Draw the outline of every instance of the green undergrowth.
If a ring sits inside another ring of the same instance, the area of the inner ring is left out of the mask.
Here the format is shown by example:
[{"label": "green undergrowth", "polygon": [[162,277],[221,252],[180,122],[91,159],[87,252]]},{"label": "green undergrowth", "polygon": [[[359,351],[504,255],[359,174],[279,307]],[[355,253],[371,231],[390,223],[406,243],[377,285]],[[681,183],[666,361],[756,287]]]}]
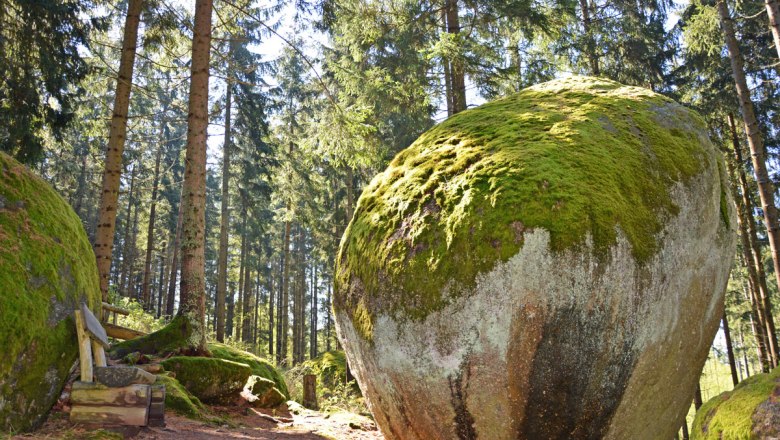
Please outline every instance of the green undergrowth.
[{"label": "green undergrowth", "polygon": [[94,312],[99,310],[100,294],[94,254],[80,220],[67,203],[44,181],[5,154],[0,152],[0,316],[0,430],[25,431],[39,424],[58,396],[65,378],[78,353],[73,312],[81,301],[85,301]]},{"label": "green undergrowth", "polygon": [[181,385],[179,381],[166,373],[157,375],[157,382],[165,385],[166,390],[165,401],[165,407],[181,415],[195,419],[204,419],[208,415],[208,411],[201,401]]},{"label": "green undergrowth", "polygon": [[691,440],[750,440],[759,438],[753,432],[753,415],[760,404],[769,399],[776,387],[780,386],[780,368],[776,368],[771,373],[757,374],[746,379],[739,383],[733,390],[722,393],[706,402],[697,412],[691,430]]},{"label": "green undergrowth", "polygon": [[208,344],[208,348],[213,357],[246,364],[250,366],[253,375],[259,376],[273,381],[276,387],[288,400],[290,396],[287,386],[283,377],[274,366],[267,361],[251,353],[220,343],[213,342]]},{"label": "green undergrowth", "polygon": [[111,347],[110,354],[113,359],[120,359],[130,353],[137,352],[144,354],[165,355],[163,354],[175,353],[191,345],[189,340],[192,334],[192,328],[189,319],[178,314],[173,320],[160,330],[141,337],[119,343]]},{"label": "green undergrowth", "polygon": [[631,245],[633,257],[642,265],[660,249],[659,235],[667,219],[679,212],[669,193],[675,183],[686,183],[714,160],[712,147],[706,139],[706,124],[695,113],[652,91],[595,78],[575,77],[545,83],[458,114],[432,128],[401,153],[364,190],[342,241],[337,265],[335,309],[348,311],[359,334],[371,341],[373,320],[378,311],[420,319],[446,305],[445,289],[452,298],[473,287],[476,275],[515,255],[523,245],[525,233],[538,228],[548,231],[553,253],[582,245],[590,234],[597,259],[609,258],[609,247],[616,242],[618,226]]}]

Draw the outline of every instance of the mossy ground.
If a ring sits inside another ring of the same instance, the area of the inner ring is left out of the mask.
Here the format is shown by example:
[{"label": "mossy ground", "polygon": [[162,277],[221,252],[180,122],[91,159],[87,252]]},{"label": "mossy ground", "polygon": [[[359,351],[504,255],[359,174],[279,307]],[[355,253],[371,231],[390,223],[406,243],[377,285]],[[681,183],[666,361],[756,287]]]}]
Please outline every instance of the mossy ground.
[{"label": "mossy ground", "polygon": [[212,355],[216,358],[224,359],[249,365],[253,374],[273,381],[277,389],[288,399],[290,398],[288,388],[282,375],[278,372],[274,366],[265,360],[251,353],[237,349],[221,343],[214,342],[208,344],[208,348]]},{"label": "mossy ground", "polygon": [[78,353],[72,310],[84,299],[93,311],[99,311],[100,295],[95,258],[80,220],[67,203],[48,184],[5,154],[0,152],[0,315],[0,418],[0,430],[27,430],[39,423],[56,399],[66,376]]},{"label": "mossy ground", "polygon": [[752,417],[757,407],[763,402],[769,399],[776,387],[780,385],[780,367],[767,374],[757,374],[740,382],[732,391],[725,392],[707,401],[697,412],[691,430],[691,440],[750,440],[758,438],[752,432],[753,421]]},{"label": "mossy ground", "polygon": [[641,264],[653,256],[660,246],[659,235],[667,218],[679,212],[669,193],[675,182],[685,183],[707,166],[711,159],[701,137],[706,125],[696,114],[647,89],[623,86],[609,80],[575,77],[542,84],[454,116],[425,133],[407,149],[399,153],[384,172],[377,176],[364,190],[342,242],[337,265],[335,309],[348,311],[359,334],[371,341],[373,318],[378,311],[420,319],[446,305],[445,288],[455,297],[474,285],[476,275],[515,255],[523,244],[523,233],[540,227],[549,232],[553,252],[582,245],[590,234],[598,258],[606,258],[620,227],[632,246],[633,257]]}]

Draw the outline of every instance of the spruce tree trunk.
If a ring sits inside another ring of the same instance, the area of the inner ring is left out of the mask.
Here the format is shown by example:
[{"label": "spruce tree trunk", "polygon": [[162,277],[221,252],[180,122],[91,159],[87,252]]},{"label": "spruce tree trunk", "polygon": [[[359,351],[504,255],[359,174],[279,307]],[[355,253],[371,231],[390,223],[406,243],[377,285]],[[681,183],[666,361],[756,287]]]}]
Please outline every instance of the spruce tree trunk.
[{"label": "spruce tree trunk", "polygon": [[137,293],[135,275],[137,251],[138,213],[138,209],[137,205],[133,211],[133,220],[131,230],[131,237],[129,242],[128,263],[128,281],[129,285],[127,289],[128,291],[128,297],[138,300]]},{"label": "spruce tree trunk", "polygon": [[[277,364],[281,365],[282,357],[281,359],[282,335],[282,307],[284,287],[284,266],[286,263],[284,260],[284,255],[283,251],[280,255],[279,268],[279,290],[277,299],[276,310],[276,358]],[[283,228],[282,233],[282,241],[284,244],[284,237],[285,231]]]},{"label": "spruce tree trunk", "polygon": [[269,358],[273,358],[275,353],[275,340],[274,336],[275,324],[274,318],[275,314],[275,294],[273,260],[272,258],[270,261],[270,267],[268,279],[268,314],[269,318],[268,325],[268,342]]},{"label": "spruce tree trunk", "polygon": [[182,199],[182,210],[183,214],[181,251],[182,259],[179,314],[187,317],[192,325],[193,341],[197,341],[196,350],[206,352],[205,309],[205,243],[206,151],[208,116],[209,71],[211,30],[212,0],[196,0],[194,20],[188,118],[186,160]]},{"label": "spruce tree trunk", "polygon": [[160,166],[164,144],[165,123],[161,121],[160,137],[161,143],[156,154],[155,163],[149,220],[147,234],[146,254],[145,258],[142,291],[142,303],[145,310],[150,311],[152,306],[150,299],[150,284],[152,255],[154,246],[154,238],[156,215],[156,206],[159,183],[160,171]]},{"label": "spruce tree trunk", "polygon": [[318,326],[317,320],[318,316],[318,311],[317,270],[316,264],[313,264],[312,273],[311,313],[310,326],[310,359],[316,358],[318,354],[317,334]]},{"label": "spruce tree trunk", "polygon": [[730,367],[733,385],[736,386],[739,382],[733,348],[730,330],[727,318],[725,311],[724,312],[722,319],[724,335],[726,343],[728,361]]},{"label": "spruce tree trunk", "polygon": [[177,217],[177,223],[173,248],[172,253],[166,303],[166,316],[170,317],[174,315],[175,296],[177,281],[177,276],[179,269],[179,263],[178,254],[180,246],[183,215],[181,207],[181,195]]},{"label": "spruce tree trunk", "polygon": [[106,152],[105,167],[102,184],[101,198],[94,247],[103,301],[108,301],[108,287],[114,242],[115,224],[122,166],[122,158],[125,144],[127,127],[127,120],[132,82],[133,68],[136,52],[140,16],[143,4],[143,0],[129,0],[125,23],[116,90]]},{"label": "spruce tree trunk", "polygon": [[121,295],[128,296],[128,293],[125,287],[128,281],[130,266],[130,232],[132,228],[131,224],[132,214],[132,210],[135,205],[134,200],[134,188],[135,178],[137,171],[137,166],[133,164],[128,195],[128,204],[125,217],[125,227],[123,243],[122,258],[122,267],[119,285],[119,291]]},{"label": "spruce tree trunk", "polygon": [[166,270],[165,263],[166,259],[164,254],[161,252],[159,263],[159,275],[157,287],[157,302],[156,317],[159,318],[161,317],[163,308],[163,288],[165,284],[165,278]]},{"label": "spruce tree trunk", "polygon": [[235,331],[236,339],[241,339],[242,324],[244,285],[244,280],[246,269],[247,239],[246,241],[246,226],[247,222],[246,207],[242,199],[242,213],[241,240],[239,268],[238,290],[237,309],[234,309],[234,314],[239,318],[235,324]]},{"label": "spruce tree trunk", "polygon": [[221,213],[218,264],[218,272],[216,300],[216,339],[220,342],[224,342],[225,325],[225,299],[227,288],[227,265],[228,243],[229,213],[230,146],[231,120],[232,93],[229,81],[226,92],[225,125],[225,133],[223,145],[222,187]]},{"label": "spruce tree trunk", "polygon": [[[449,58],[443,55],[442,59],[442,63],[444,80],[446,104],[448,117],[453,115],[453,97],[451,79],[451,71]],[[447,23],[447,12],[446,8],[441,8],[441,19],[443,32],[448,32]]]},{"label": "spruce tree trunk", "polygon": [[586,54],[590,65],[591,75],[598,76],[600,75],[600,70],[598,58],[596,54],[596,49],[592,31],[590,13],[590,8],[587,0],[579,0],[579,3],[582,15],[582,22],[586,40]]},{"label": "spruce tree trunk", "polygon": [[[466,98],[465,75],[463,59],[457,58],[450,61],[450,66],[452,94],[452,115],[467,109]],[[447,19],[447,32],[454,35],[460,34],[459,15],[458,0],[445,0],[445,7]]]},{"label": "spruce tree trunk", "polygon": [[745,174],[741,149],[733,116],[728,114],[728,120],[732,138],[732,144],[736,161],[738,182],[741,188],[741,199],[744,212],[742,216],[748,232],[749,249],[746,253],[746,258],[750,260],[746,264],[754,267],[756,277],[754,281],[755,291],[758,295],[758,309],[763,330],[766,334],[767,352],[771,367],[776,367],[780,359],[777,355],[780,351],[775,331],[775,327],[770,299],[770,292],[767,285],[765,272],[761,256],[762,254],[754,221],[752,216],[753,204],[750,195],[751,190]]},{"label": "spruce tree trunk", "polygon": [[329,279],[328,286],[326,304],[327,308],[326,313],[326,351],[331,351],[331,328],[332,324],[331,309],[331,292],[332,294],[331,285],[332,283]]},{"label": "spruce tree trunk", "polygon": [[[755,113],[745,75],[744,64],[728,9],[725,0],[718,0],[718,8],[720,19],[728,50],[741,111],[746,132],[761,203],[777,281],[780,285],[780,229],[777,223],[777,210],[774,203],[774,187],[769,177],[766,165],[766,154],[761,132]],[[774,339],[774,346],[770,346],[773,367],[777,362],[777,351],[775,334],[770,334],[770,345]],[[767,314],[771,317],[771,303],[767,292],[764,304]]]},{"label": "spruce tree trunk", "polygon": [[251,268],[252,266],[250,262],[251,254],[251,247],[248,246],[246,258],[244,278],[243,299],[241,321],[242,326],[241,335],[243,342],[251,342],[251,316],[250,312],[252,304],[251,273]]},{"label": "spruce tree trunk", "polygon": [[778,58],[780,59],[780,6],[776,0],[765,0],[765,4],[768,16],[770,26],[774,40],[774,44],[778,54]]}]

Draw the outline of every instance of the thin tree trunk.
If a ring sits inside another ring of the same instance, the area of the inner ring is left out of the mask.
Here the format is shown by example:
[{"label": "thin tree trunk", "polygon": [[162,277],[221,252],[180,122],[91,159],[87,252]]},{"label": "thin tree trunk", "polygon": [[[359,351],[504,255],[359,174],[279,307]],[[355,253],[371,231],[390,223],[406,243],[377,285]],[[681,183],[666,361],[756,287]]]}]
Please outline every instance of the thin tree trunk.
[{"label": "thin tree trunk", "polygon": [[275,353],[274,348],[274,328],[275,324],[274,317],[275,313],[274,304],[275,292],[273,280],[274,280],[273,259],[271,259],[271,265],[269,274],[268,303],[268,314],[269,318],[268,327],[269,358],[273,358]]},{"label": "thin tree trunk", "polygon": [[136,206],[133,213],[133,219],[131,231],[132,234],[129,245],[129,268],[128,281],[129,279],[128,297],[137,300],[137,291],[135,277],[137,250],[138,214],[138,207]]},{"label": "thin tree trunk", "polygon": [[[453,95],[451,79],[451,70],[449,58],[443,55],[442,60],[443,73],[445,86],[445,97],[448,117],[453,115]],[[445,33],[448,31],[447,24],[447,12],[446,8],[442,8],[441,13],[442,28]]]},{"label": "thin tree trunk", "polygon": [[174,315],[175,296],[177,280],[177,276],[179,268],[178,253],[180,246],[182,231],[183,214],[181,207],[181,197],[180,195],[179,211],[177,215],[177,223],[175,235],[174,245],[172,253],[166,305],[166,316],[170,317]]},{"label": "thin tree trunk", "polygon": [[243,304],[244,286],[245,282],[244,279],[246,271],[247,251],[247,243],[246,234],[247,224],[246,205],[242,202],[242,215],[241,238],[241,246],[239,268],[238,291],[237,308],[234,312],[238,319],[235,325],[235,329],[236,339],[240,339],[241,335],[243,319],[243,309],[242,311]]},{"label": "thin tree trunk", "polygon": [[127,118],[129,105],[141,10],[143,5],[143,0],[129,0],[125,23],[115,97],[107,147],[99,213],[94,248],[100,282],[100,287],[103,301],[108,301],[108,286],[114,242],[115,224],[122,166],[122,158],[125,144],[127,125]]},{"label": "thin tree trunk", "polygon": [[251,248],[248,244],[246,257],[244,278],[243,299],[241,320],[242,328],[241,334],[242,336],[242,341],[247,342],[251,342],[251,317],[250,313],[252,302],[251,275],[251,268],[252,266],[250,262],[252,252]]},{"label": "thin tree trunk", "polygon": [[[780,285],[780,231],[777,222],[777,210],[774,203],[774,188],[767,171],[766,164],[766,154],[762,137],[747,83],[744,68],[744,64],[728,8],[724,0],[718,0],[718,9],[721,23],[730,57],[731,64],[741,111],[750,150],[761,203],[777,281]],[[775,335],[770,334],[770,346],[773,367],[777,365],[777,341]],[[771,303],[767,295],[764,306],[768,315],[771,316]]]},{"label": "thin tree trunk", "polygon": [[[287,358],[288,328],[289,328],[289,283],[290,239],[291,225],[289,221],[285,221],[284,239],[283,242],[284,262],[282,282],[282,289],[281,314],[279,318],[281,322],[281,332],[277,337],[281,340],[279,354],[281,364],[286,366]],[[289,210],[289,202],[288,204],[288,212]]]},{"label": "thin tree trunk", "polygon": [[226,337],[233,338],[234,332],[235,303],[235,282],[229,282],[229,293],[226,299],[227,306],[226,329]]},{"label": "thin tree trunk", "polygon": [[743,348],[743,360],[745,367],[745,378],[746,378],[750,377],[749,362],[747,356],[747,348],[745,344],[743,334],[740,327],[739,335],[740,337],[740,342]]},{"label": "thin tree trunk", "polygon": [[778,54],[778,58],[780,59],[780,6],[776,0],[765,0],[765,4],[768,16],[770,26],[773,36],[775,46]]},{"label": "thin tree trunk", "polygon": [[769,362],[766,347],[766,335],[761,324],[756,322],[759,318],[759,314],[757,306],[757,301],[752,286],[746,286],[743,279],[743,292],[746,298],[751,303],[751,313],[749,316],[751,327],[756,342],[757,356],[764,372],[769,372]]},{"label": "thin tree trunk", "polygon": [[183,216],[182,238],[182,266],[180,300],[180,314],[188,317],[192,324],[194,337],[199,351],[206,351],[205,312],[205,247],[206,149],[208,117],[209,68],[211,33],[212,0],[196,0],[192,50],[191,77],[189,100],[186,161],[182,205]]},{"label": "thin tree trunk", "polygon": [[[464,67],[462,59],[456,58],[450,63],[453,104],[453,115],[467,108],[466,99],[465,76]],[[456,35],[460,32],[458,0],[445,0],[445,6],[447,17],[447,33]]]},{"label": "thin tree trunk", "polygon": [[[261,269],[259,266],[256,270],[256,276],[255,285],[256,291],[254,295],[255,302],[254,307],[253,314],[252,339],[253,349],[257,351],[258,345],[257,343],[258,339],[259,309],[260,296],[261,290],[260,277]],[[260,252],[258,249],[258,260]]]},{"label": "thin tree trunk", "polygon": [[81,210],[83,204],[84,194],[86,191],[86,179],[87,159],[89,150],[87,146],[84,147],[84,152],[81,156],[81,164],[77,187],[74,197],[73,207],[76,214],[79,218],[83,218]]},{"label": "thin tree trunk", "polygon": [[[282,345],[282,307],[284,287],[284,266],[286,263],[284,260],[284,252],[280,253],[279,270],[279,290],[277,298],[278,299],[276,307],[276,358],[277,364],[281,365],[282,357],[281,359]],[[285,231],[283,228],[282,233],[282,242],[284,242],[284,237]]]},{"label": "thin tree trunk", "polygon": [[595,76],[600,76],[600,71],[599,62],[596,53],[595,43],[593,37],[591,25],[590,10],[587,0],[579,0],[579,3],[582,15],[583,23],[583,28],[586,40],[586,53],[590,66],[591,74]]},{"label": "thin tree trunk", "polygon": [[331,351],[331,328],[332,324],[331,311],[331,293],[332,293],[330,280],[329,279],[328,286],[326,304],[327,308],[326,315],[326,351]]},{"label": "thin tree trunk", "polygon": [[164,144],[165,123],[161,123],[160,135],[161,143],[156,154],[155,163],[149,220],[147,234],[146,254],[145,258],[144,269],[142,293],[142,301],[144,309],[151,310],[150,295],[151,262],[154,245],[154,238],[156,214],[156,206],[159,183],[161,161]]},{"label": "thin tree trunk", "polygon": [[310,358],[312,359],[316,358],[318,354],[317,333],[317,313],[318,309],[317,304],[318,299],[317,284],[317,268],[316,264],[313,264],[312,287],[310,330]]},{"label": "thin tree trunk", "polygon": [[230,143],[231,121],[232,92],[230,83],[228,82],[226,93],[225,124],[225,133],[223,145],[222,184],[221,216],[219,245],[217,291],[216,308],[216,339],[220,342],[224,342],[225,313],[225,299],[227,287],[227,265],[228,243],[229,213],[229,190],[230,168]]},{"label": "thin tree trunk", "polygon": [[739,140],[733,116],[728,114],[728,120],[731,132],[733,147],[738,169],[737,175],[741,190],[743,210],[743,220],[748,229],[749,250],[746,254],[750,254],[753,265],[755,269],[756,283],[758,298],[758,309],[762,326],[767,336],[767,354],[770,361],[771,367],[776,367],[779,360],[778,356],[780,352],[776,335],[769,290],[767,286],[766,277],[762,259],[762,254],[755,225],[752,217],[753,207],[750,195],[750,190],[745,173]]},{"label": "thin tree trunk", "polygon": [[157,302],[156,317],[159,318],[161,317],[163,306],[163,287],[165,284],[165,278],[166,270],[165,263],[166,259],[164,254],[161,252],[159,263],[159,276],[157,288]]},{"label": "thin tree trunk", "polygon": [[122,267],[119,286],[119,292],[124,296],[129,296],[125,288],[129,277],[130,263],[130,232],[132,228],[131,224],[132,214],[132,210],[135,205],[133,198],[134,196],[134,188],[135,178],[137,171],[137,165],[133,165],[131,173],[130,185],[128,195],[128,204],[125,219],[125,227],[123,243],[122,260]]},{"label": "thin tree trunk", "polygon": [[734,387],[739,383],[739,381],[736,368],[736,364],[734,354],[730,330],[727,318],[725,311],[722,318],[723,328],[726,344],[727,351],[727,355],[731,372],[732,380]]}]

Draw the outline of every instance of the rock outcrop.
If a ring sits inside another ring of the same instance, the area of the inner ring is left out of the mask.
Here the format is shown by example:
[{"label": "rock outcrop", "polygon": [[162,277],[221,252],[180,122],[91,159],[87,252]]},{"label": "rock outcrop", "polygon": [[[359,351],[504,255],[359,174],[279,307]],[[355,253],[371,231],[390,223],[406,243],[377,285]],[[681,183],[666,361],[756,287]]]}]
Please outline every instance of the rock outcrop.
[{"label": "rock outcrop", "polygon": [[723,310],[723,297],[735,244],[733,206],[718,153],[708,138],[706,125],[697,114],[651,91],[600,79],[575,77],[545,83],[453,116],[422,135],[365,188],[342,242],[336,269],[334,306],[339,336],[353,371],[386,439],[670,439],[682,422]]},{"label": "rock outcrop", "polygon": [[100,295],[95,258],[80,220],[67,203],[48,184],[5,154],[0,153],[0,431],[26,431],[40,425],[62,390],[66,377],[78,354],[73,311],[83,301],[94,311],[99,311]]},{"label": "rock outcrop", "polygon": [[712,440],[745,439],[768,440],[780,438],[780,367],[768,373],[754,375],[741,382],[732,390],[721,394],[711,399],[702,406],[696,415],[691,432],[691,440]]}]

